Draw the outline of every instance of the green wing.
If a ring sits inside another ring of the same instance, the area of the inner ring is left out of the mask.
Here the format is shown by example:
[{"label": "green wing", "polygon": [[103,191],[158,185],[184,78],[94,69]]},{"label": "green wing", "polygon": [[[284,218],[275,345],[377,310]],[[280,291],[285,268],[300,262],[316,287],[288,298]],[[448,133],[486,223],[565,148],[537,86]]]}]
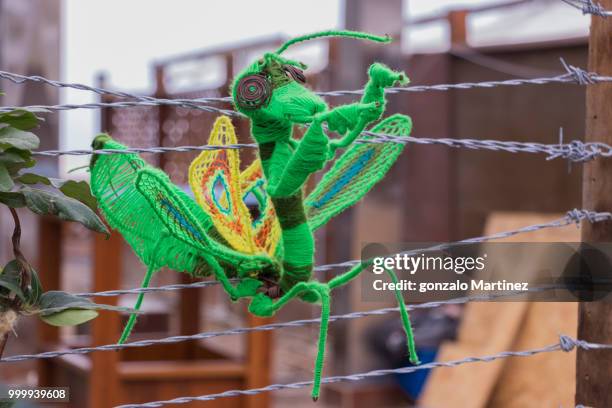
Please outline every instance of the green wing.
[{"label": "green wing", "polygon": [[[381,180],[393,164],[404,148],[404,144],[396,143],[369,143],[365,144],[353,144],[335,163],[318,184],[313,192],[306,198],[305,204],[309,225],[313,231],[324,225],[333,217],[337,215],[360,200],[377,182]],[[412,122],[409,116],[395,114],[378,123],[371,131],[403,137],[409,136],[412,128]]]},{"label": "green wing", "polygon": [[[111,227],[119,231],[144,264],[158,268],[165,265],[174,270],[192,273],[202,266],[201,250],[205,249],[208,238],[205,233],[207,220],[212,225],[209,218],[182,190],[170,183],[165,173],[160,174],[136,154],[94,155],[91,164],[91,187],[93,195],[97,198],[101,211]],[[93,144],[96,149],[114,149],[123,150],[127,148],[105,135],[97,137]],[[164,189],[156,188],[160,183],[149,182],[147,191],[138,188],[137,182],[140,178],[150,180],[151,171],[156,179],[165,177]],[[161,216],[159,207],[151,205],[154,198],[164,207],[165,216]],[[195,222],[192,212],[199,210],[197,217],[199,222]],[[192,237],[188,244],[185,237]]]},{"label": "green wing", "polygon": [[[149,165],[136,154],[94,155],[91,165],[91,188],[105,217],[111,226],[119,231],[144,263],[155,268],[166,266],[174,270],[198,275],[206,274],[209,270],[204,259],[212,256],[225,263],[245,269],[261,267],[273,263],[268,257],[245,254],[233,250],[216,228],[210,215],[203,211],[194,200],[181,189],[172,183],[166,173]],[[93,145],[97,149],[112,149],[125,150],[126,147],[114,141],[105,134],[96,138]]]}]

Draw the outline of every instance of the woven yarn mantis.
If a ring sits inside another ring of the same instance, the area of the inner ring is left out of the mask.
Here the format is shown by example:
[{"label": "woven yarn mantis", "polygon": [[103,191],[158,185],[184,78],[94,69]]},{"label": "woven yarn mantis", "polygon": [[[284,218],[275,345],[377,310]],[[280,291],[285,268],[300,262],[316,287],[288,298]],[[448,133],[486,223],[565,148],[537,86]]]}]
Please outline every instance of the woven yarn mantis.
[{"label": "woven yarn mantis", "polygon": [[[287,48],[297,43],[321,37],[340,36],[387,43],[390,38],[349,31],[327,31],[290,40],[273,53],[266,53],[238,74],[231,87],[235,108],[250,119],[251,135],[258,145],[258,159],[241,171],[239,151],[234,149],[205,150],[194,160],[189,169],[189,183],[195,199],[170,181],[164,172],[149,165],[136,154],[93,155],[91,162],[91,186],[104,216],[112,228],[119,231],[148,269],[142,285],[146,287],[155,271],[163,267],[199,277],[211,276],[219,281],[232,300],[250,298],[249,311],[258,316],[271,316],[293,298],[321,305],[321,321],[312,395],[315,400],[319,397],[332,293],[335,288],[347,284],[371,264],[367,260],[324,283],[313,278],[315,244],[313,233],[334,217],[357,202],[385,175],[404,148],[402,143],[353,143],[369,125],[381,119],[386,107],[385,88],[409,82],[407,76],[376,62],[368,70],[369,77],[361,101],[331,108],[306,86],[305,64],[281,56]],[[402,137],[409,136],[413,124],[408,116],[396,114],[378,122],[370,130]],[[216,120],[208,141],[209,145],[222,146],[238,142],[230,118],[222,116]],[[413,364],[418,362],[411,326],[401,293],[395,292],[408,340],[408,353]],[[304,196],[304,184],[312,174],[323,169],[326,163],[335,158],[338,149],[346,149],[308,195]],[[94,149],[126,149],[105,133],[96,137],[93,143]],[[127,341],[137,319],[132,314],[118,343]],[[294,125],[306,125],[307,129],[300,140],[293,137]],[[140,309],[144,295],[140,293],[135,308]],[[398,281],[393,271],[388,270],[390,281]],[[341,138],[331,139],[328,132],[336,132]],[[246,203],[253,203],[257,211],[250,211]],[[230,278],[239,278],[239,283],[233,284]]]}]

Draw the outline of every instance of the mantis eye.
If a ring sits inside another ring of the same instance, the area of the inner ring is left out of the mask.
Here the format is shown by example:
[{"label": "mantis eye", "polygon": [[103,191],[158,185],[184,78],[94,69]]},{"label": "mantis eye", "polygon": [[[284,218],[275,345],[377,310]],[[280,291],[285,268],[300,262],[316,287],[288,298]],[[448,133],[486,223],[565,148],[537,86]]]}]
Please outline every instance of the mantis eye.
[{"label": "mantis eye", "polygon": [[243,109],[257,109],[267,104],[271,95],[271,84],[265,76],[258,74],[254,74],[243,77],[237,84],[236,97],[238,106]]},{"label": "mantis eye", "polygon": [[297,82],[304,84],[306,83],[306,78],[302,70],[292,65],[287,64],[283,66],[283,69]]}]

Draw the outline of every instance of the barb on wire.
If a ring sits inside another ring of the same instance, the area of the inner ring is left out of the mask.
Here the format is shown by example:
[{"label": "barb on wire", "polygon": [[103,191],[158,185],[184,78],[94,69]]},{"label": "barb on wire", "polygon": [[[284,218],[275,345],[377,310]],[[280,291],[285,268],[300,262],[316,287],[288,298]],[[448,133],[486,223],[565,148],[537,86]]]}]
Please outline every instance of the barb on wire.
[{"label": "barb on wire", "polygon": [[[159,339],[144,340],[121,344],[111,344],[99,346],[78,348],[27,355],[19,355],[11,356],[0,359],[0,363],[20,362],[35,359],[41,359],[54,358],[66,355],[85,354],[101,351],[112,351],[130,348],[137,348],[163,344],[172,344],[186,341],[207,339],[217,337],[263,331],[300,327],[320,323],[320,318],[314,318],[278,323],[274,323],[251,327],[236,328],[220,331],[205,332],[192,335],[173,336]],[[520,291],[503,293],[476,295],[406,306],[408,310],[435,308],[449,304],[463,304],[474,301],[487,301],[505,297],[510,297],[524,295],[528,292],[540,292],[554,289],[557,287],[548,286],[540,288],[533,288],[526,291]],[[400,311],[398,306],[391,308],[385,308],[362,312],[356,312],[340,315],[330,315],[329,321],[349,320],[371,316],[379,316]]]},{"label": "barb on wire", "polygon": [[600,16],[605,18],[612,15],[612,11],[605,10],[603,6],[599,3],[592,0],[560,0],[565,3],[577,9],[581,10],[584,15],[588,14]]},{"label": "barb on wire", "polygon": [[[518,351],[505,351],[490,355],[477,357],[468,357],[461,359],[439,362],[434,362],[395,369],[387,369],[375,370],[364,373],[322,378],[321,383],[325,384],[348,381],[358,381],[368,378],[374,378],[394,374],[404,374],[422,370],[444,367],[454,367],[465,364],[479,362],[486,363],[501,359],[512,357],[527,357],[539,354],[559,351],[570,352],[576,347],[586,350],[607,350],[612,349],[612,344],[605,344],[593,343],[573,338],[566,335],[560,335],[557,343],[538,348]],[[286,384],[274,384],[259,388],[246,390],[232,390],[219,393],[192,397],[182,397],[169,400],[156,401],[140,404],[128,404],[115,407],[116,408],[154,408],[174,404],[181,404],[198,401],[210,401],[228,397],[257,395],[266,392],[288,389],[300,389],[312,385],[312,380]]]},{"label": "barb on wire", "polygon": [[[162,99],[149,96],[142,96],[79,84],[67,83],[51,80],[38,76],[24,76],[0,70],[0,78],[9,80],[19,84],[27,81],[40,82],[52,86],[62,88],[71,88],[133,99],[132,101],[107,102],[90,103],[86,104],[40,105],[25,107],[0,107],[0,112],[18,109],[45,109],[53,111],[69,110],[82,108],[89,109],[166,105],[196,109],[204,111],[220,113],[230,116],[243,116],[238,112],[207,105],[211,103],[226,103],[232,100],[227,97],[217,97],[193,99]],[[492,88],[502,86],[541,85],[556,83],[574,83],[582,85],[612,81],[612,77],[604,76],[562,63],[566,73],[548,77],[516,79],[497,81],[473,82],[450,84],[427,85],[387,88],[385,93],[392,94],[407,92],[442,91],[448,91],[454,89]],[[363,94],[363,89],[322,92],[317,92],[321,96],[358,96]]]}]

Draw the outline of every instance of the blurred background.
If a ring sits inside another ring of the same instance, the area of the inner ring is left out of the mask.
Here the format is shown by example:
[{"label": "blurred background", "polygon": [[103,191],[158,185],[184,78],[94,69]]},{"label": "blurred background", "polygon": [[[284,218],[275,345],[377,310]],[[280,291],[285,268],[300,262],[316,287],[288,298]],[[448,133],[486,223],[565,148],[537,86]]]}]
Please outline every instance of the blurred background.
[{"label": "blurred background", "polygon": [[[359,89],[365,83],[368,65],[379,60],[398,70],[405,70],[414,85],[546,77],[564,73],[559,57],[574,65],[586,68],[589,18],[559,0],[312,0],[308,2],[227,0],[220,2],[181,0],[170,2],[144,1],[0,0],[0,66],[2,70],[166,98],[226,97],[232,76],[259,55],[293,36],[326,29],[343,28],[391,35],[396,41],[387,46],[335,39],[312,42],[293,48],[288,56],[308,63],[307,82],[315,90]],[[317,263],[322,264],[358,258],[364,242],[427,242],[452,241],[547,220],[581,204],[581,168],[561,160],[546,162],[543,156],[471,151],[410,144],[387,177],[361,203],[333,221],[317,235]],[[307,326],[156,347],[74,356],[0,366],[0,380],[6,383],[71,386],[73,407],[104,407],[311,379],[318,327]],[[568,140],[584,138],[585,87],[559,84],[390,95],[387,114],[399,112],[412,116],[415,136],[509,140],[557,143],[561,126]],[[374,380],[325,386],[320,407],[404,406],[418,403],[423,407],[462,406],[573,406],[573,359],[556,355],[557,360],[537,359],[535,365],[491,364],[483,372],[473,366],[446,374],[390,376]],[[418,342],[424,360],[455,358],[526,345],[526,337],[547,345],[560,331],[570,335],[575,328],[574,304],[554,310],[506,304],[442,308],[414,315]],[[24,251],[36,262],[46,288],[77,292],[139,287],[145,269],[117,235],[106,241],[77,225],[37,219],[24,213]],[[39,133],[43,149],[86,149],[100,130],[133,147],[196,145],[205,143],[216,114],[167,106],[113,109],[73,110],[48,115]],[[133,339],[156,338],[265,323],[247,315],[245,302],[231,304],[221,290],[211,288],[148,295]],[[324,375],[339,375],[407,365],[396,315],[332,323]],[[115,342],[126,317],[104,312],[93,323],[74,329],[57,330],[22,318],[18,327],[19,341],[9,341],[5,355]],[[119,100],[81,91],[2,81],[2,105],[108,102]],[[260,407],[313,406],[307,389],[188,405],[212,407]],[[392,297],[364,303],[358,281],[334,294],[333,315],[394,305]],[[51,175],[88,180],[86,155],[39,161],[42,169]],[[195,153],[144,155],[152,163],[164,169],[178,185],[186,186],[187,168]],[[319,308],[294,301],[274,318],[275,322],[319,316]],[[10,257],[11,218],[0,213],[2,259]],[[152,286],[192,280],[168,270],[156,274]],[[534,240],[579,240],[576,231],[529,237]],[[234,119],[241,142],[249,142],[248,124]],[[132,307],[136,298],[125,296],[102,300]],[[337,97],[327,100],[332,105],[350,102],[351,98]],[[244,164],[252,160],[253,151],[242,151]],[[509,381],[531,375],[539,381]],[[547,316],[540,325],[533,323],[535,316]]]}]

